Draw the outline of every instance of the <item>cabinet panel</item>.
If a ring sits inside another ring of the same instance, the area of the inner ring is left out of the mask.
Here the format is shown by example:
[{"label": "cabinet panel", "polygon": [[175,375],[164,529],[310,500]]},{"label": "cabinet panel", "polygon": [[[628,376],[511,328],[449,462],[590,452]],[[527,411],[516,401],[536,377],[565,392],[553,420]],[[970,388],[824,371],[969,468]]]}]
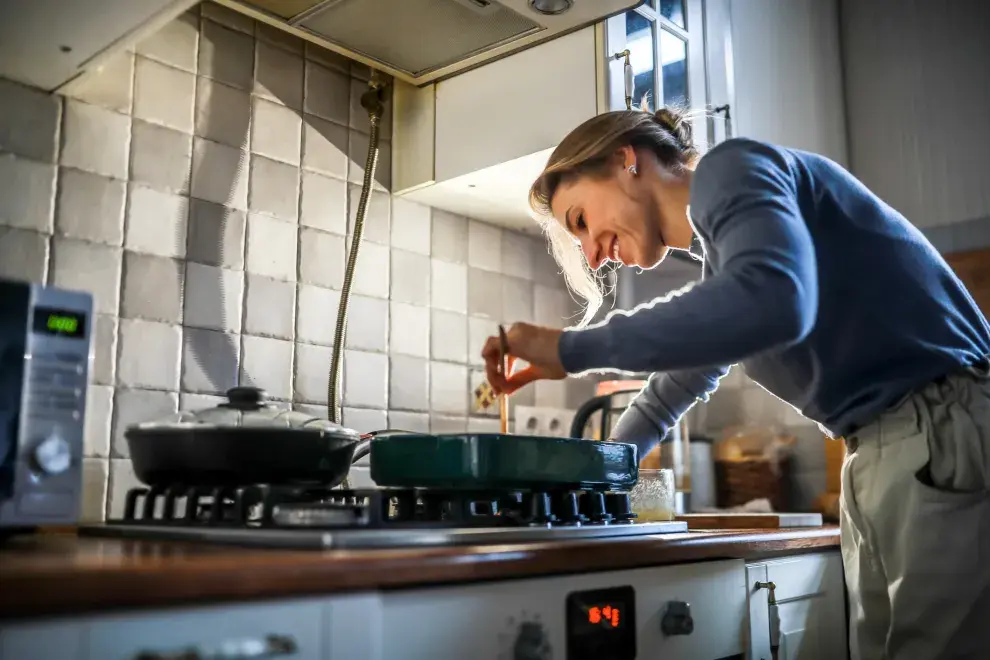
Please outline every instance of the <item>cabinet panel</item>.
[{"label": "cabinet panel", "polygon": [[55,623],[27,623],[0,627],[0,660],[85,660],[84,638],[85,626],[79,622],[59,622]]},{"label": "cabinet panel", "polygon": [[[187,609],[143,615],[131,615],[102,618],[92,623],[88,637],[88,660],[132,660],[141,653],[175,654],[184,651],[195,651],[206,657],[222,648],[239,650],[245,657],[288,658],[292,660],[321,660],[325,657],[322,646],[322,604],[313,601],[279,604],[219,606],[199,609]],[[259,649],[272,648],[267,654],[258,655]],[[295,652],[287,651],[294,646]]]}]

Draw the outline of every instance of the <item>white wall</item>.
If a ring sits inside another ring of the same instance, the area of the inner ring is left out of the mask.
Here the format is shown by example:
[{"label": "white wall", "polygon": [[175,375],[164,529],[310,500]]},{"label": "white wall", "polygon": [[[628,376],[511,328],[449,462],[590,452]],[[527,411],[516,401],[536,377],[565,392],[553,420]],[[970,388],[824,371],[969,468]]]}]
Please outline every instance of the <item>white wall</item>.
[{"label": "white wall", "polygon": [[[852,171],[867,185],[916,224],[940,239],[939,246],[948,251],[990,244],[990,153],[990,3],[980,0],[953,0],[949,3],[914,0],[843,0],[841,4],[841,26]],[[948,228],[962,222],[969,226]]]},{"label": "white wall", "polygon": [[731,0],[731,29],[735,103],[733,108],[735,135],[755,138],[786,146],[820,153],[844,165],[848,163],[840,54],[837,0]]}]

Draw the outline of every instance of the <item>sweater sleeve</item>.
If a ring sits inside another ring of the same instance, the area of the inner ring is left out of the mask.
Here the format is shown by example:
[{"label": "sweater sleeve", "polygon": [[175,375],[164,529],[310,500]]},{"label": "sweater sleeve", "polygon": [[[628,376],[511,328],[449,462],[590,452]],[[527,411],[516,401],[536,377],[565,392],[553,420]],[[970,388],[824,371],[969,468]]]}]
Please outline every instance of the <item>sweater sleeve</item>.
[{"label": "sweater sleeve", "polygon": [[707,401],[710,394],[716,390],[720,379],[728,373],[728,368],[717,368],[709,370],[704,370],[653,374],[646,385],[620,417],[613,430],[613,440],[636,445],[640,459],[657,444],[663,441],[668,432],[695,403]]},{"label": "sweater sleeve", "polygon": [[569,374],[596,369],[661,372],[714,369],[719,366],[737,363],[755,354],[795,343],[807,336],[815,325],[818,302],[817,267],[813,243],[796,202],[795,177],[784,154],[767,145],[747,140],[735,140],[719,146],[701,160],[692,180],[691,215],[698,233],[711,245],[717,257],[713,275],[681,294],[642,305],[631,311],[615,311],[599,324],[562,333],[559,358]]}]

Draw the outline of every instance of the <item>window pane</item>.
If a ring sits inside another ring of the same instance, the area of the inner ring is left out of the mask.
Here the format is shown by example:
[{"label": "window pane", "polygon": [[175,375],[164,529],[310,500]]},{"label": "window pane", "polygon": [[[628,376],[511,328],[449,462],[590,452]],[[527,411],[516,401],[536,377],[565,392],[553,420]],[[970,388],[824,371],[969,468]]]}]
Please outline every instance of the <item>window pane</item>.
[{"label": "window pane", "polygon": [[679,27],[685,28],[684,11],[684,0],[660,0],[660,14],[667,19]]},{"label": "window pane", "polygon": [[660,58],[662,70],[663,92],[663,101],[665,105],[687,108],[689,104],[687,66],[687,45],[685,41],[670,32],[661,29],[659,42],[660,48]]},{"label": "window pane", "polygon": [[655,63],[655,43],[654,26],[652,21],[635,11],[627,11],[626,16],[626,23],[627,47],[630,52],[630,60],[634,74],[633,107],[639,107],[645,97],[651,111],[655,110],[656,88]]}]

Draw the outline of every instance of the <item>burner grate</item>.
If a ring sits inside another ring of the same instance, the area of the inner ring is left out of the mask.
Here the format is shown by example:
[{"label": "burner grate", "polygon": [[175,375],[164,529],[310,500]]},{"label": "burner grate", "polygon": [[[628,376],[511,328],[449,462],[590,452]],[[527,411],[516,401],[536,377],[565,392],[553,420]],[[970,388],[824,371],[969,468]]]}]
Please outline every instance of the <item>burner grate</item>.
[{"label": "burner grate", "polygon": [[134,488],[127,493],[124,516],[110,523],[176,527],[241,528],[304,527],[334,529],[348,528],[487,527],[611,525],[636,522],[631,510],[628,493],[587,491],[471,491],[428,489],[369,489],[339,490],[315,486],[277,486],[258,484],[236,487],[190,487],[182,485]]}]

